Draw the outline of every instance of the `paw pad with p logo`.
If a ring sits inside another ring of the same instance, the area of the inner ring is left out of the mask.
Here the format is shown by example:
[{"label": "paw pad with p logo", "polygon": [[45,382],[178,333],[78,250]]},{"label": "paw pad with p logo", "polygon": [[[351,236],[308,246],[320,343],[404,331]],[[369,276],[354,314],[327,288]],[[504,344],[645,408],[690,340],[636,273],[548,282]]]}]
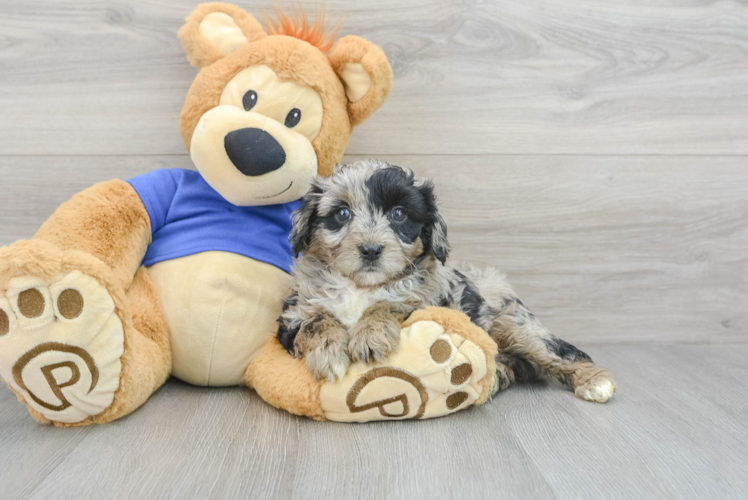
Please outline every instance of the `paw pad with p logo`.
[{"label": "paw pad with p logo", "polygon": [[12,279],[5,297],[0,295],[0,376],[23,397],[29,405],[49,419],[57,422],[74,423],[100,413],[110,405],[118,387],[121,370],[120,358],[124,351],[124,334],[122,324],[115,312],[114,303],[107,291],[97,280],[78,271],[74,271],[48,283],[38,278],[24,277]]},{"label": "paw pad with p logo", "polygon": [[323,384],[320,395],[321,403],[326,419],[340,421],[363,421],[437,417],[457,411],[471,405],[480,397],[482,389],[481,381],[486,375],[487,369],[486,356],[478,346],[458,335],[449,333],[438,323],[431,321],[420,321],[402,330],[398,349],[381,363],[370,365],[359,363],[353,364],[344,378],[337,382]]}]

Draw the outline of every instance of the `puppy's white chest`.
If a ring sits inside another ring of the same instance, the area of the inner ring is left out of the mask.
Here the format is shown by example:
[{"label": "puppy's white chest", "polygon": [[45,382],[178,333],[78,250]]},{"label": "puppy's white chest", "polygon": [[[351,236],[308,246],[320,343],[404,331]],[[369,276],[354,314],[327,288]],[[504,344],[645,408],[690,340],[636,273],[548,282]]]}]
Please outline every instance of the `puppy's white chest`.
[{"label": "puppy's white chest", "polygon": [[341,324],[347,328],[353,327],[358,321],[366,309],[376,302],[375,298],[370,292],[353,289],[344,289],[334,298],[332,306],[332,312]]}]

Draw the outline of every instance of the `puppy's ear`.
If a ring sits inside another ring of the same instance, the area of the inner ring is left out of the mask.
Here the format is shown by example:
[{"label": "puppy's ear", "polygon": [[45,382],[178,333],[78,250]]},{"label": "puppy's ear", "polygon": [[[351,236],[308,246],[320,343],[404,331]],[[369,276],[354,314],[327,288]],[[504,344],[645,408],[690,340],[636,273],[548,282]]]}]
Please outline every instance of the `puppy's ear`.
[{"label": "puppy's ear", "polygon": [[431,248],[438,260],[444,265],[449,255],[450,248],[447,236],[447,224],[440,212],[436,200],[433,183],[429,181],[419,183],[418,188],[423,198],[428,214],[428,221],[424,227],[422,234],[423,243]]},{"label": "puppy's ear", "polygon": [[445,264],[449,254],[450,248],[447,237],[447,225],[441,214],[437,212],[435,223],[434,221],[431,237],[431,244],[435,255],[442,264]]},{"label": "puppy's ear", "polygon": [[314,181],[310,190],[303,199],[302,205],[293,215],[293,226],[289,238],[294,256],[298,257],[299,254],[307,249],[311,241],[312,234],[317,217],[317,210],[322,192],[322,188]]}]

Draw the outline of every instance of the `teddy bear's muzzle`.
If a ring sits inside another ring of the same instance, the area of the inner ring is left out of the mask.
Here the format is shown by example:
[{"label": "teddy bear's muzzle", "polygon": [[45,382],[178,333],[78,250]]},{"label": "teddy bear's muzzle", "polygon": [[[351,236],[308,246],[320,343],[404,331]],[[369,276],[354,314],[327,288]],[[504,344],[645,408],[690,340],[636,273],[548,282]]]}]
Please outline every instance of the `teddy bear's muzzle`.
[{"label": "teddy bear's muzzle", "polygon": [[225,150],[230,160],[243,175],[250,176],[259,176],[276,170],[283,166],[286,160],[286,154],[280,143],[269,133],[258,128],[244,128],[227,133],[224,139]]},{"label": "teddy bear's muzzle", "polygon": [[314,148],[308,138],[274,119],[261,114],[228,105],[220,105],[206,112],[199,121],[192,136],[190,155],[197,169],[209,185],[228,201],[237,206],[251,206],[287,203],[301,198],[307,191],[313,178],[317,173],[317,160]]}]

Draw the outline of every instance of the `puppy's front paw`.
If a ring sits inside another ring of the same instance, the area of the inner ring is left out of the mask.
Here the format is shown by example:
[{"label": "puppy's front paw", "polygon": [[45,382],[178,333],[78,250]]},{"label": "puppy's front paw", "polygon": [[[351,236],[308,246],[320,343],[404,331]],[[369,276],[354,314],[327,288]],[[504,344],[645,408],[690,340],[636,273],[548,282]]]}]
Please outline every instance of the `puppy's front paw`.
[{"label": "puppy's front paw", "polygon": [[297,357],[305,356],[308,370],[317,378],[334,381],[344,376],[350,363],[347,352],[348,334],[329,312],[323,312],[303,322],[294,342],[294,348]]},{"label": "puppy's front paw", "polygon": [[382,321],[377,321],[376,318],[364,318],[354,327],[350,333],[350,338],[348,346],[348,352],[352,360],[365,362],[366,363],[383,361],[390,353],[396,349],[399,341],[400,329],[400,323],[389,319]]},{"label": "puppy's front paw", "polygon": [[337,343],[330,343],[320,346],[306,353],[305,356],[307,367],[312,374],[318,379],[326,379],[331,382],[341,379],[347,371],[350,361],[348,355],[344,346]]}]

